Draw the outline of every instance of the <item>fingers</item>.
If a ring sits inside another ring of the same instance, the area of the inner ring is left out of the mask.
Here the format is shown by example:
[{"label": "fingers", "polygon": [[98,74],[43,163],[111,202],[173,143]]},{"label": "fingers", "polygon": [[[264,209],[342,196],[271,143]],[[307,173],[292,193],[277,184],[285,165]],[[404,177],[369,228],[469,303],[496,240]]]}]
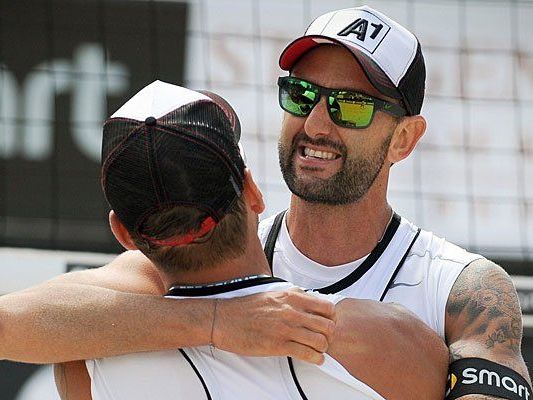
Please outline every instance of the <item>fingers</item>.
[{"label": "fingers", "polygon": [[290,342],[296,342],[311,348],[318,352],[323,353],[327,351],[329,343],[328,338],[325,334],[318,333],[315,331],[310,330],[304,327],[300,327],[291,329],[290,336]]},{"label": "fingers", "polygon": [[241,298],[228,299],[219,301],[216,321],[211,342],[221,349],[244,355],[265,356],[281,356],[286,355],[317,364],[323,361],[322,353],[327,352],[329,342],[335,330],[335,310],[333,304],[299,291],[261,293]]},{"label": "fingers", "polygon": [[[291,312],[287,311],[286,317],[291,326],[296,326],[305,328],[311,333],[315,333],[325,337],[326,340],[331,339],[335,330],[335,308],[334,304],[328,301],[309,295],[304,292],[291,292],[284,301],[291,307]],[[320,344],[317,348],[310,343],[303,343],[310,345],[320,351]],[[326,351],[327,349],[321,351]]]},{"label": "fingers", "polygon": [[302,313],[299,319],[299,324],[304,328],[312,332],[323,335],[328,341],[332,338],[335,331],[335,324],[332,320],[319,315],[310,314],[306,313]]},{"label": "fingers", "polygon": [[321,365],[324,361],[324,357],[323,353],[317,351],[309,347],[299,343],[293,342],[289,342],[287,352],[289,356],[299,360],[305,361],[314,364]]},{"label": "fingers", "polygon": [[329,301],[307,294],[300,290],[293,290],[288,297],[287,301],[293,305],[309,313],[317,314],[329,319],[334,320],[335,316],[335,305]]}]

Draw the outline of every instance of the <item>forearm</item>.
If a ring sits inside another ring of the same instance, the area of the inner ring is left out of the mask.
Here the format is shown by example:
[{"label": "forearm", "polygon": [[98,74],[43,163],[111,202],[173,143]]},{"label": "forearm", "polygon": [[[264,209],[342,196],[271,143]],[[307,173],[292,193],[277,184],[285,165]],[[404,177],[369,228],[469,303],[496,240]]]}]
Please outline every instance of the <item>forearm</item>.
[{"label": "forearm", "polygon": [[[296,291],[268,292],[230,299],[219,299],[215,317],[215,304],[213,299],[166,299],[159,295],[143,294],[132,294],[90,284],[64,283],[64,278],[61,283],[48,283],[32,289],[0,297],[0,358],[33,363],[58,363],[74,360],[107,357],[134,352],[153,351],[213,344],[224,350],[246,355],[259,356],[288,356],[314,363],[320,362],[327,347],[327,342],[333,331],[334,308],[330,303]],[[130,289],[140,290],[132,285]]]},{"label": "forearm", "polygon": [[60,363],[66,361],[107,357],[131,352],[152,351],[213,344],[224,350],[246,355],[261,356],[284,355],[315,363],[321,361],[333,328],[334,308],[330,302],[295,291],[261,293],[239,298],[219,300],[215,319],[214,301],[209,299],[166,299],[162,297],[166,291],[158,272],[146,257],[137,251],[127,251],[105,267],[63,274],[35,288],[0,297],[0,358],[33,363]]},{"label": "forearm", "polygon": [[334,338],[328,352],[345,366],[349,372],[370,386],[387,399],[419,398],[440,400],[444,398],[448,364],[448,349],[438,335],[414,315],[401,306],[365,300],[350,299],[342,302],[337,306],[338,321]]},{"label": "forearm", "polygon": [[98,287],[79,284],[49,284],[37,288],[0,297],[0,358],[33,363],[53,363],[90,358],[98,358],[134,352],[168,349],[209,344],[213,314],[213,301],[190,299],[178,302],[158,296],[126,293]]}]

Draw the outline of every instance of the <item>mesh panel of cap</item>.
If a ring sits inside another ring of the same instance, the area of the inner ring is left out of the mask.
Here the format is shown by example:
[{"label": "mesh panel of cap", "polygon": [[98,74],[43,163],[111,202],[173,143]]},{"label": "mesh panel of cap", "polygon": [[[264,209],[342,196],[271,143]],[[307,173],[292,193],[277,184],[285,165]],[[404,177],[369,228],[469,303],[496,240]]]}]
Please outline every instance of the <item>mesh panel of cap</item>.
[{"label": "mesh panel of cap", "polygon": [[141,124],[139,121],[123,119],[124,118],[117,118],[106,121],[103,131],[102,152],[102,162],[108,159],[110,154],[121,142],[125,140],[127,136],[133,133]]},{"label": "mesh panel of cap", "polygon": [[136,231],[145,219],[154,212],[175,205],[191,205],[206,211],[216,220],[220,220],[241,192],[244,178],[244,164],[240,155],[234,132],[223,110],[215,104],[209,101],[202,100],[185,105],[158,119],[156,126],[149,126],[142,122],[121,121],[109,120],[104,129],[104,153],[107,157],[103,165],[103,183],[108,201],[120,219],[129,230]]},{"label": "mesh panel of cap", "polygon": [[[109,161],[104,164],[103,185],[107,200],[119,218],[129,230],[133,231],[138,219],[158,202],[157,191],[151,171],[148,148],[150,136],[147,132],[146,127],[141,125],[120,144],[110,155]],[[122,136],[126,134],[120,124],[112,124],[112,130],[104,129],[104,134]]]}]

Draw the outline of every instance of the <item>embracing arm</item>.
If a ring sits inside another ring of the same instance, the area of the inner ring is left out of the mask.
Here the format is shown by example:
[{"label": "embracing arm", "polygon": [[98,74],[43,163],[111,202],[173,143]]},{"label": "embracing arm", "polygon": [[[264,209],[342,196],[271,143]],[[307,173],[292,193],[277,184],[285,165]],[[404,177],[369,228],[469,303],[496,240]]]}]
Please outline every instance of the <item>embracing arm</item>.
[{"label": "embracing arm", "polygon": [[[473,357],[486,359],[511,368],[530,382],[528,371],[521,354],[522,326],[521,310],[515,288],[508,274],[500,267],[488,260],[484,259],[474,262],[464,269],[453,286],[448,301],[446,309],[446,336],[450,352],[450,362],[464,358]],[[466,400],[486,400],[499,398],[482,395],[468,395],[460,398]]]},{"label": "embracing arm", "polygon": [[434,400],[442,400],[444,396],[448,366],[448,351],[442,339],[415,315],[400,305],[366,300],[347,299],[340,302],[336,307],[337,325],[328,353],[336,359],[353,375],[389,400],[415,399]]},{"label": "embracing arm", "polygon": [[91,380],[84,361],[73,361],[56,365],[54,367],[54,374],[56,387],[61,400],[92,400],[91,387]]},{"label": "embracing arm", "polygon": [[[49,363],[122,354],[128,352],[166,348],[179,344],[179,340],[194,342],[209,341],[205,332],[209,329],[212,316],[209,306],[197,301],[188,302],[179,307],[173,302],[160,296],[163,290],[155,269],[139,254],[128,252],[120,256],[109,265],[101,268],[65,274],[32,288],[0,297],[0,358],[24,362]],[[159,318],[167,316],[163,324]]]},{"label": "embracing arm", "polygon": [[[208,299],[196,299],[176,300],[163,298],[164,289],[155,269],[140,252],[126,252],[106,267],[66,274],[33,288],[0,297],[0,359],[37,363],[54,363],[74,360],[105,357],[134,352],[160,350],[209,344],[212,340],[214,345],[222,349],[248,355],[290,355],[296,358],[316,363],[321,361],[327,346],[327,337],[333,330],[334,307],[329,303],[298,292],[263,293],[252,296],[219,301],[215,316],[214,300]],[[217,322],[212,333],[213,321]]]}]

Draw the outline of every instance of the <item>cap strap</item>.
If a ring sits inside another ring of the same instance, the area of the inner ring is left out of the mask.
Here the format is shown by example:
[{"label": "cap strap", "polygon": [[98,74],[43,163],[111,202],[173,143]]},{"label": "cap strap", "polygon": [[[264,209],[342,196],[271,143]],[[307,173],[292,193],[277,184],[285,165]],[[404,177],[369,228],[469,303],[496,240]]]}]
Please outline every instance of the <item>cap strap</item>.
[{"label": "cap strap", "polygon": [[199,230],[182,235],[176,238],[176,237],[165,239],[155,239],[147,235],[142,234],[141,236],[152,244],[163,246],[173,246],[171,247],[183,246],[192,243],[194,240],[203,236],[213,229],[218,223],[211,217],[207,217],[202,223]]}]

